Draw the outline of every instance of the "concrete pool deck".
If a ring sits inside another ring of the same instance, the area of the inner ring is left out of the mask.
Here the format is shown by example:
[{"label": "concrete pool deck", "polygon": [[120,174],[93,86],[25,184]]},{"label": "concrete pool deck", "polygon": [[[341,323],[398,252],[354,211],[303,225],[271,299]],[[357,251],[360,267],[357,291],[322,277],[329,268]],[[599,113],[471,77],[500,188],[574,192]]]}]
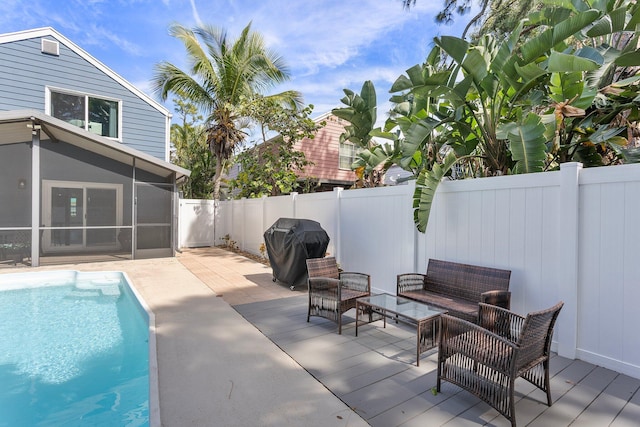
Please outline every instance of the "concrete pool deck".
[{"label": "concrete pool deck", "polygon": [[232,308],[231,305],[301,295],[299,291],[290,291],[287,287],[271,282],[271,268],[238,255],[216,248],[186,250],[175,258],[78,264],[4,270],[0,273],[55,270],[103,271],[124,271],[155,314],[158,364],[159,402],[162,425],[167,427],[192,426],[368,426],[366,422]]}]

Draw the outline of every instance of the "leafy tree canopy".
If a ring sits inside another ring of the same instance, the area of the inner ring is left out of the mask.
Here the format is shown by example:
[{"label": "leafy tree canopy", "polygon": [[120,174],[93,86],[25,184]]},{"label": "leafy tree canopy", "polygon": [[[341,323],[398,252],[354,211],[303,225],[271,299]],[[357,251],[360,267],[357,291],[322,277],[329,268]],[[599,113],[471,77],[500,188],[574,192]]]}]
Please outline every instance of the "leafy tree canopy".
[{"label": "leafy tree canopy", "polygon": [[[505,38],[530,12],[541,9],[544,0],[443,0],[443,8],[436,14],[436,22],[450,24],[456,20],[456,16],[461,17],[467,15],[475,2],[479,11],[476,15],[470,17],[462,33],[462,39],[469,35],[475,40],[482,35],[490,33]],[[408,9],[415,4],[417,0],[403,0],[403,6]],[[473,34],[469,34],[472,29],[476,30]]]},{"label": "leafy tree canopy", "polygon": [[[225,30],[208,25],[201,25],[191,30],[179,24],[175,24],[170,27],[170,33],[184,44],[189,70],[184,70],[166,61],[157,64],[153,84],[154,91],[164,100],[170,92],[192,102],[205,116],[207,142],[216,160],[215,164],[216,168],[213,184],[213,198],[219,199],[224,165],[234,152],[237,146],[244,141],[246,134],[243,130],[251,118],[246,116],[246,103],[254,99],[253,95],[266,93],[277,85],[289,79],[288,69],[282,57],[266,47],[263,37],[258,33],[251,30],[251,23],[245,27],[237,39],[230,40]],[[301,105],[301,95],[293,90],[268,96],[284,105],[296,108]]]},{"label": "leafy tree canopy", "polygon": [[[640,20],[640,6],[633,0],[604,1],[554,0],[554,6],[534,11],[505,38],[485,33],[472,43],[458,37],[444,36],[433,39],[435,46],[425,62],[410,68],[390,88],[395,115],[388,121],[384,131],[374,131],[400,144],[401,156],[396,163],[418,175],[414,197],[414,218],[419,231],[426,231],[432,200],[438,185],[444,177],[459,178],[538,172],[557,169],[562,162],[579,161],[586,167],[640,162],[640,151],[633,143],[640,118],[640,37],[636,30]],[[391,133],[392,129],[400,129],[400,134]]]},{"label": "leafy tree canopy", "polygon": [[[236,159],[236,163],[239,167],[237,177],[231,180],[229,185],[234,197],[239,198],[245,197],[250,198],[286,194],[301,189],[308,193],[309,188],[302,187],[297,176],[310,164],[304,153],[295,149],[295,143],[305,138],[313,139],[318,129],[324,126],[324,122],[318,124],[309,117],[313,110],[313,105],[300,109],[288,108],[270,98],[257,96],[249,102],[245,103],[247,109],[246,114],[254,119],[258,124],[264,143],[248,149],[239,154]],[[277,136],[267,140],[268,132],[278,132]]]},{"label": "leafy tree canopy", "polygon": [[215,173],[215,161],[206,140],[205,129],[202,123],[202,117],[194,105],[183,99],[175,99],[174,102],[176,106],[175,110],[181,121],[180,125],[175,122],[171,127],[171,143],[173,147],[171,158],[172,162],[184,168],[191,170],[191,176],[180,186],[185,198],[207,199],[211,198],[213,186],[213,177]]}]

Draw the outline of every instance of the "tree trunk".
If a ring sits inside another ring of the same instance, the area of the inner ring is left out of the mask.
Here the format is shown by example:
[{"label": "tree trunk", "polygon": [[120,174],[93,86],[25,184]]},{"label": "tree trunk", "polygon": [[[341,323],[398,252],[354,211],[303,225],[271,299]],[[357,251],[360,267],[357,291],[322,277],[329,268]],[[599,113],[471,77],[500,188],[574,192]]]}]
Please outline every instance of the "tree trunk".
[{"label": "tree trunk", "polygon": [[220,200],[220,187],[222,175],[223,167],[223,159],[221,159],[219,155],[216,154],[216,165],[215,174],[213,180],[213,200]]}]

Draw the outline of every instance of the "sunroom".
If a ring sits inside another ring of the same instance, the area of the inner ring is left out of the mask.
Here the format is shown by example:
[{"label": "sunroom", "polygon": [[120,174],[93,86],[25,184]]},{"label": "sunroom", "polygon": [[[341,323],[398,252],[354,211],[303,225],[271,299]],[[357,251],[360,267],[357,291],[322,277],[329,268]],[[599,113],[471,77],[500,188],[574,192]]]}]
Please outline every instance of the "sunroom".
[{"label": "sunroom", "polygon": [[0,111],[0,168],[2,175],[0,182],[0,266],[19,265],[40,265],[75,262],[174,256],[177,201],[177,183],[189,176],[189,171],[35,110]]}]

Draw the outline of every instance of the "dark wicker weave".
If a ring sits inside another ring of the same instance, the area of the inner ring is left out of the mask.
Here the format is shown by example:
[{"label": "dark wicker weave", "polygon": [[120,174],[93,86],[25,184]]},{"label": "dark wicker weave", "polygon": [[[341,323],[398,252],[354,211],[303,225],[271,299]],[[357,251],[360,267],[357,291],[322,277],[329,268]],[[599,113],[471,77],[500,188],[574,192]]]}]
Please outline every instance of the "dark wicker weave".
[{"label": "dark wicker weave", "polygon": [[508,309],[510,308],[510,296],[509,287],[511,271],[505,270],[433,259],[429,259],[427,274],[413,273],[397,275],[397,295],[415,300],[447,310],[449,314],[472,322],[476,321],[478,317],[478,302],[496,305]]},{"label": "dark wicker weave", "polygon": [[514,386],[516,378],[522,377],[547,393],[547,405],[552,406],[549,376],[549,359],[552,334],[554,325],[563,304],[563,301],[548,309],[530,313],[524,317],[493,305],[480,304],[478,325],[452,316],[442,315],[438,357],[437,391],[440,391],[442,380],[454,383],[482,399],[511,421],[512,426],[516,426],[514,395]]},{"label": "dark wicker weave", "polygon": [[342,314],[348,310],[356,307],[356,298],[370,295],[370,276],[367,274],[351,272],[339,272],[335,257],[306,259],[308,274],[308,287],[309,301],[307,323],[311,316],[319,316],[332,320],[338,324],[338,331],[341,335],[342,323]]}]

